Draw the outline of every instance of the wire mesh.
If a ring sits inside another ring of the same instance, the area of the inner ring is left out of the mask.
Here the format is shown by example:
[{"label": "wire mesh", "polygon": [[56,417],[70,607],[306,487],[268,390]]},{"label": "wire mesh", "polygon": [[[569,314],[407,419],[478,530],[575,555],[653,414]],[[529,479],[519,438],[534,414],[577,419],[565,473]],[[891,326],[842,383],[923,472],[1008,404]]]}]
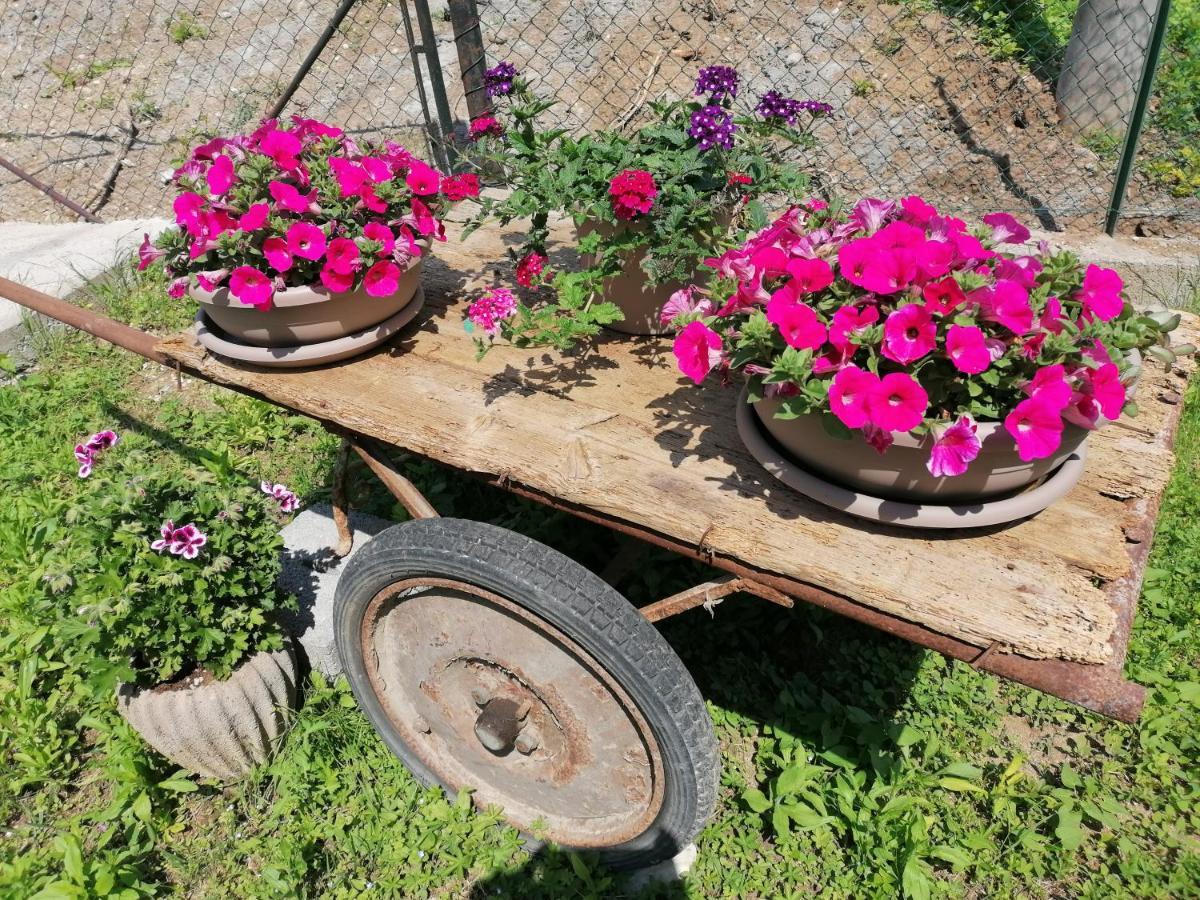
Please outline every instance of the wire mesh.
[{"label": "wire mesh", "polygon": [[[917,193],[963,215],[1005,208],[1049,228],[1096,227],[1104,220],[1136,86],[1134,74],[1149,39],[1156,0],[845,0],[476,0],[488,62],[511,59],[540,91],[561,100],[551,114],[573,130],[637,124],[654,98],[689,94],[698,67],[719,63],[737,66],[751,94],[772,90],[833,103],[837,112],[817,127],[818,145],[805,161],[823,191],[849,196]],[[113,0],[10,0],[0,25],[0,155],[108,219],[163,213],[171,199],[161,176],[192,142],[252,124],[282,95],[337,10],[337,0],[241,0],[213,3],[171,0],[119,4]],[[461,131],[468,116],[456,40],[466,32],[454,18],[471,0],[356,0],[284,110],[330,119],[358,134],[392,136],[437,158],[439,134],[448,126],[428,78],[414,72],[414,63],[441,65],[453,124]],[[1180,103],[1156,102],[1125,208],[1125,228],[1167,221],[1193,232],[1200,228],[1200,121],[1185,89]],[[65,220],[74,215],[7,172],[0,170],[0,219]],[[1200,3],[1176,0],[1183,43],[1164,51],[1165,90],[1187,84],[1200,44]],[[428,35],[414,18],[425,11]]]},{"label": "wire mesh", "polygon": [[[242,0],[236,3],[156,2],[118,3],[111,0],[18,0],[6,7],[0,26],[0,155],[106,219],[161,215],[169,209],[170,193],[162,177],[190,146],[207,136],[231,133],[257,122],[280,96],[336,11],[336,0]],[[417,148],[427,140],[426,127],[400,2],[361,0],[355,3],[284,110],[339,122],[353,134],[388,135]],[[70,221],[74,215],[8,172],[0,171],[0,220]]]}]

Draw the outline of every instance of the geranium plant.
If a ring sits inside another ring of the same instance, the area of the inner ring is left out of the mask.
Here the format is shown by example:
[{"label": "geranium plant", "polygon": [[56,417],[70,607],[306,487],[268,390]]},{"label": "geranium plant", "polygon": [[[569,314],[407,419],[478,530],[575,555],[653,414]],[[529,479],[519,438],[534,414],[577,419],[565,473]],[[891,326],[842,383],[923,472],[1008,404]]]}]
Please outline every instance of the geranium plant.
[{"label": "geranium plant", "polygon": [[291,286],[320,285],[332,295],[362,289],[374,297],[393,294],[404,268],[422,253],[422,244],[431,239],[446,239],[438,216],[447,203],[478,195],[479,183],[475,174],[443,175],[391,140],[380,143],[355,140],[340,128],[294,115],[289,126],[270,119],[249,134],[215,138],[197,147],[172,176],[178,192],[173,204],[177,227],[165,231],[152,243],[147,236],[140,250],[140,268],[162,257],[172,296],[182,297],[190,284],[211,292],[224,285],[241,304],[268,309],[276,292]]},{"label": "geranium plant", "polygon": [[283,635],[273,616],[295,602],[279,590],[282,511],[294,509],[293,496],[280,484],[265,491],[235,478],[165,467],[123,450],[110,452],[91,474],[86,506],[79,509],[72,524],[72,545],[93,548],[88,555],[73,554],[61,576],[77,595],[94,599],[80,613],[75,640],[93,649],[96,659],[106,661],[109,671],[98,676],[146,685],[167,682],[203,669],[215,678],[224,678],[245,658],[256,651],[279,649]]},{"label": "geranium plant", "polygon": [[977,228],[939,212],[917,196],[898,201],[866,199],[849,210],[817,203],[794,207],[743,244],[708,262],[720,276],[712,291],[690,289],[674,297],[669,312],[679,332],[674,347],[680,370],[698,384],[712,371],[741,370],[749,376],[748,400],[779,397],[779,419],[820,413],[830,433],[850,438],[856,431],[882,454],[900,432],[934,433],[927,469],[935,476],[960,476],[979,452],[978,422],[1002,422],[1023,461],[1049,457],[1059,448],[1066,423],[1089,429],[1136,410],[1128,391],[1139,373],[1140,350],[1169,363],[1176,358],[1167,341],[1180,316],[1168,311],[1140,313],[1127,301],[1119,273],[1095,265],[1083,266],[1076,255],[1041,244],[1029,253],[1019,247],[1031,238],[1028,230],[1007,213],[988,214]]},{"label": "geranium plant", "polygon": [[[530,226],[523,246],[512,251],[519,286],[549,285],[555,299],[530,306],[518,302],[493,332],[518,344],[568,346],[622,316],[614,304],[596,301],[602,284],[620,271],[625,259],[644,252],[642,265],[650,285],[691,279],[702,260],[731,237],[768,221],[761,199],[769,196],[793,198],[805,191],[809,180],[796,163],[794,150],[811,145],[811,122],[833,111],[827,103],[793,100],[771,91],[754,106],[738,106],[739,76],[730,66],[713,66],[700,70],[693,98],[651,103],[653,121],[629,133],[617,127],[574,138],[563,129],[542,127],[538,121],[556,102],[536,96],[510,63],[502,63],[487,72],[488,92],[499,104],[499,114],[474,121],[470,132],[480,166],[496,173],[511,190],[505,197],[485,197],[469,230],[492,218],[502,224],[528,218]],[[580,234],[581,267],[573,271],[553,271],[547,267],[548,226],[553,212],[572,216]]]}]

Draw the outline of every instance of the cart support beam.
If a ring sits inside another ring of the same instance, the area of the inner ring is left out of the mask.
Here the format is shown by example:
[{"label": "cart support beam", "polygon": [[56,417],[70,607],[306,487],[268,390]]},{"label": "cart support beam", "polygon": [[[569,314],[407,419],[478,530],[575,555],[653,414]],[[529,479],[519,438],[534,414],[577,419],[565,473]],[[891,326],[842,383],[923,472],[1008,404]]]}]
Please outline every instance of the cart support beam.
[{"label": "cart support beam", "polygon": [[710,582],[706,582],[641,608],[640,612],[651,622],[656,622],[700,606],[711,607],[733,593],[742,592],[754,595],[786,608],[793,608],[794,600],[785,594],[770,587],[750,579],[729,575]]}]

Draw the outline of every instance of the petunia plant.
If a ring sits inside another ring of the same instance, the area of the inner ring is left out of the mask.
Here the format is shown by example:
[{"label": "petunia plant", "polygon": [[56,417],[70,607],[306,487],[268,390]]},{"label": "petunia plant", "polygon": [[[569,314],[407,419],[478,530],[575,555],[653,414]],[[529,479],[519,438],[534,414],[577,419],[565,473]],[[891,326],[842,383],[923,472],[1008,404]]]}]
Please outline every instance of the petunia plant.
[{"label": "petunia plant", "polygon": [[74,640],[94,650],[96,686],[110,686],[114,679],[146,685],[167,682],[202,670],[215,678],[224,678],[250,653],[282,646],[282,633],[273,616],[295,602],[278,589],[282,522],[297,502],[282,484],[257,488],[230,473],[183,471],[123,447],[108,452],[89,480],[86,503],[72,512],[70,540],[50,551],[44,563],[63,588],[89,600],[69,626]]},{"label": "petunia plant", "polygon": [[479,181],[473,173],[445,176],[393,141],[361,142],[334,126],[295,115],[288,126],[269,119],[249,134],[215,138],[195,148],[172,176],[178,192],[173,204],[177,227],[164,231],[154,243],[147,236],[140,250],[140,269],[162,258],[173,297],[182,297],[190,285],[209,292],[225,286],[240,303],[264,309],[272,306],[275,293],[293,286],[315,286],[334,295],[361,289],[375,297],[395,293],[402,271],[423,252],[431,239],[446,239],[438,216],[448,203],[479,195]]},{"label": "petunia plant", "polygon": [[[550,345],[565,347],[622,317],[615,304],[596,301],[603,283],[619,273],[626,259],[644,253],[642,265],[650,285],[689,280],[714,246],[727,246],[732,239],[766,223],[765,198],[782,198],[781,206],[807,191],[808,178],[796,161],[797,151],[812,145],[811,123],[833,111],[827,103],[793,100],[771,91],[754,106],[738,104],[740,78],[731,66],[701,68],[693,97],[649,104],[653,121],[628,133],[619,126],[575,138],[562,129],[543,127],[539,119],[557,102],[536,96],[510,63],[502,63],[487,71],[486,87],[499,106],[498,115],[477,119],[469,128],[478,164],[512,190],[502,197],[484,197],[469,230],[488,220],[530,222],[523,246],[511,251],[518,285],[547,285],[554,299],[529,306],[519,302],[494,331],[521,346]],[[571,271],[546,267],[550,217],[556,213],[572,216],[579,232],[580,265]]]},{"label": "petunia plant", "polygon": [[794,207],[744,243],[709,261],[719,277],[708,291],[690,288],[675,294],[664,313],[678,329],[674,350],[681,371],[698,384],[713,371],[739,370],[748,375],[748,399],[779,398],[779,419],[819,413],[831,434],[866,440],[883,454],[899,432],[933,433],[928,469],[935,476],[960,476],[979,453],[978,422],[1002,422],[1023,461],[1048,457],[1058,451],[1066,425],[1090,429],[1137,409],[1130,396],[1145,354],[1168,363],[1191,347],[1170,349],[1168,335],[1181,321],[1172,311],[1138,312],[1127,300],[1119,274],[1042,243],[1027,251],[1030,232],[1006,212],[987,215],[979,228],[941,213],[917,196],[896,200],[865,199],[849,210],[817,202]]}]

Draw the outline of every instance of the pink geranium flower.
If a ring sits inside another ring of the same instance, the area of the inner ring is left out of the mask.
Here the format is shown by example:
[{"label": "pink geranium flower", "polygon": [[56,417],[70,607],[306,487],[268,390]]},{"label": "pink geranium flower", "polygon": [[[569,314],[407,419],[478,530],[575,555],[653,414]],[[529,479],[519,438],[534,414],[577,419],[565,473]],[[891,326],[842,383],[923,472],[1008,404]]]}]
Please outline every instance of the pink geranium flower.
[{"label": "pink geranium flower", "polygon": [[268,263],[276,272],[283,273],[288,271],[293,265],[293,259],[286,240],[277,236],[273,236],[264,241],[262,248],[265,257]]},{"label": "pink geranium flower", "polygon": [[244,304],[261,309],[270,309],[274,294],[273,280],[258,269],[244,264],[234,269],[230,276],[229,293]]},{"label": "pink geranium flower", "polygon": [[1087,319],[1094,318],[1104,321],[1110,321],[1115,318],[1122,312],[1124,305],[1122,294],[1124,285],[1120,276],[1116,271],[1090,264],[1086,270],[1078,297],[1083,305],[1083,317]]},{"label": "pink geranium flower", "polygon": [[286,234],[286,240],[288,251],[292,256],[312,261],[319,260],[326,250],[326,236],[323,230],[315,224],[308,222],[295,222],[289,228]]},{"label": "pink geranium flower", "polygon": [[418,160],[413,160],[411,167],[406,177],[406,183],[415,194],[425,196],[438,193],[441,185],[441,176],[435,169]]},{"label": "pink geranium flower", "polygon": [[294,512],[299,506],[300,502],[298,496],[283,485],[277,483],[273,485],[269,482],[263,480],[260,484],[260,490],[277,501],[282,512],[287,513]]},{"label": "pink geranium flower", "polygon": [[173,520],[165,520],[160,527],[160,538],[151,543],[151,548],[157,551],[161,551],[168,548],[175,530],[175,526]]},{"label": "pink geranium flower", "polygon": [[992,357],[986,344],[984,334],[978,327],[951,325],[946,334],[946,351],[951,361],[958,370],[966,374],[978,374],[986,370],[992,362]]},{"label": "pink geranium flower", "polygon": [[218,155],[206,173],[206,179],[210,192],[215,196],[224,195],[232,186],[235,182],[234,166],[232,159],[224,155]]},{"label": "pink geranium flower", "polygon": [[801,301],[794,298],[788,290],[784,289],[773,294],[766,307],[766,318],[778,328],[784,340],[788,345],[797,349],[816,349],[826,341],[827,330],[812,307]]},{"label": "pink geranium flower", "polygon": [[673,350],[679,370],[695,383],[700,384],[711,370],[722,361],[722,342],[720,336],[701,321],[693,321],[683,328],[674,341]]},{"label": "pink geranium flower", "polygon": [[155,261],[163,257],[165,252],[156,248],[152,242],[148,233],[144,233],[143,241],[138,250],[138,260],[137,271],[143,271]]},{"label": "pink geranium flower", "polygon": [[381,260],[370,267],[364,275],[363,284],[365,290],[368,295],[379,297],[391,296],[397,292],[401,275],[401,270],[395,263],[389,260]]},{"label": "pink geranium flower", "polygon": [[203,546],[207,544],[207,538],[194,524],[190,523],[175,529],[172,533],[168,549],[170,553],[181,556],[186,559],[195,559]]},{"label": "pink geranium flower", "polygon": [[326,250],[327,268],[342,274],[350,274],[355,271],[360,261],[360,252],[356,243],[351,239],[338,237],[327,243]]},{"label": "pink geranium flower", "polygon": [[1008,213],[998,212],[983,216],[983,222],[992,227],[992,242],[997,243],[1007,243],[1020,244],[1028,241],[1031,235],[1029,230]]},{"label": "pink geranium flower", "polygon": [[981,449],[981,443],[976,433],[977,425],[969,415],[962,415],[951,425],[935,432],[936,436],[927,463],[928,471],[935,477],[956,477],[966,472],[969,465],[978,455]]},{"label": "pink geranium flower", "polygon": [[253,232],[263,227],[267,222],[270,212],[270,206],[264,202],[252,205],[238,220],[237,227],[244,232]]},{"label": "pink geranium flower", "polygon": [[1004,420],[1005,429],[1013,438],[1016,443],[1020,459],[1026,462],[1050,456],[1059,448],[1064,425],[1061,414],[1061,407],[1056,407],[1042,398],[1032,397],[1020,402]]},{"label": "pink geranium flower", "polygon": [[921,424],[928,406],[928,394],[908,373],[898,372],[885,375],[868,395],[867,402],[870,423],[882,430],[890,432],[907,432]]},{"label": "pink geranium flower", "polygon": [[116,445],[120,439],[116,432],[109,430],[105,430],[92,435],[84,442],[75,446],[74,455],[79,464],[78,477],[87,478],[92,472],[95,463],[100,454]]},{"label": "pink geranium flower", "polygon": [[913,303],[905,306],[891,313],[885,321],[883,344],[881,350],[882,355],[903,365],[908,365],[923,357],[935,348],[937,327],[929,313],[922,305]]},{"label": "pink geranium flower", "polygon": [[880,381],[877,375],[852,365],[847,365],[840,369],[831,381],[828,393],[831,411],[843,424],[852,429],[861,428],[870,421],[868,402],[870,395],[879,387]]}]

